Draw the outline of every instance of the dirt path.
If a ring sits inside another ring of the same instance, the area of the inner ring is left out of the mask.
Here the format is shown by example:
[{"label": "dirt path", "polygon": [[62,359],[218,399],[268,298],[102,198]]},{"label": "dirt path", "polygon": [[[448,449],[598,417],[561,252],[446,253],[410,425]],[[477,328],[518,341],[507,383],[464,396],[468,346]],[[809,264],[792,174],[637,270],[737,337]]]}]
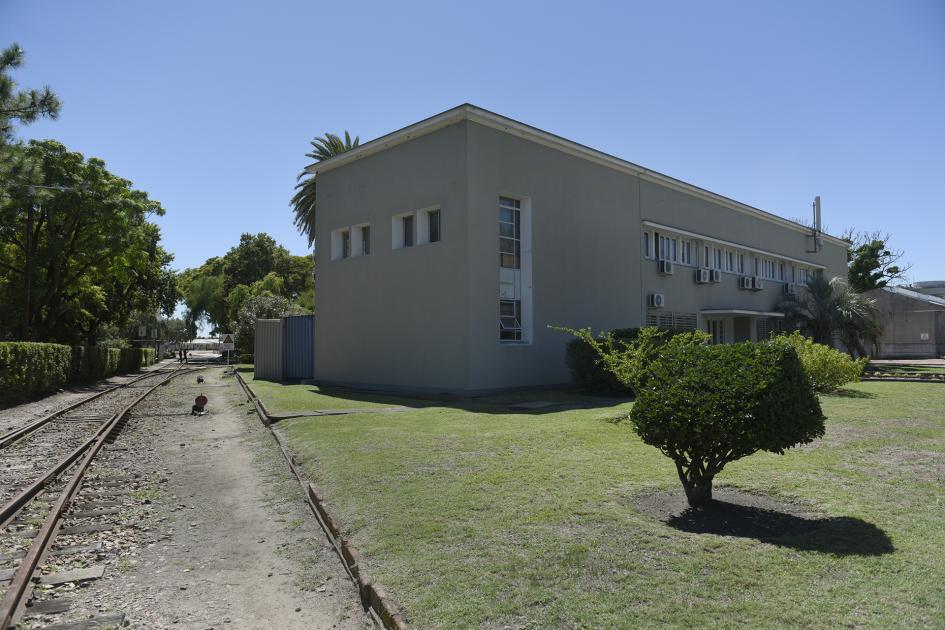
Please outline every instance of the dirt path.
[{"label": "dirt path", "polygon": [[[196,374],[180,378],[159,390],[138,408],[95,474],[102,475],[134,472],[138,497],[148,497],[134,522],[124,521],[136,543],[125,546],[120,554],[97,559],[106,564],[106,577],[57,595],[73,600],[72,610],[57,618],[34,619],[35,624],[123,613],[134,628],[373,628],[363,611],[355,589],[304,502],[301,491],[268,432],[244,401],[233,376],[224,376],[221,367],[200,371],[206,383],[196,384]],[[196,418],[189,415],[191,401],[202,391],[210,399],[208,415]],[[121,538],[121,531],[107,536]]]}]

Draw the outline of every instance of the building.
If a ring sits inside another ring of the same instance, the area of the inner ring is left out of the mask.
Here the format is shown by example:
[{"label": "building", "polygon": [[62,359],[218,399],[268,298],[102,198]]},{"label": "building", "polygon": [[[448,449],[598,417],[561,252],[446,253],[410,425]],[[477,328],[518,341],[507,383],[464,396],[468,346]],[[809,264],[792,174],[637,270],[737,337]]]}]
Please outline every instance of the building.
[{"label": "building", "polygon": [[475,394],[515,387],[563,384],[571,380],[564,363],[564,346],[571,337],[549,326],[587,327],[600,330],[649,324],[709,330],[716,343],[764,338],[779,322],[773,306],[789,291],[801,290],[811,273],[846,274],[846,242],[791,221],[468,104],[429,118],[309,168],[318,177],[315,378],[319,383],[434,393]]},{"label": "building", "polygon": [[945,299],[945,281],[939,280],[941,281],[928,281],[916,282],[907,288],[917,292],[933,296],[938,298]]},{"label": "building", "polygon": [[876,300],[877,317],[883,331],[876,345],[874,358],[887,359],[918,359],[939,358],[945,356],[945,299],[901,287],[885,287],[871,292],[871,297]]}]

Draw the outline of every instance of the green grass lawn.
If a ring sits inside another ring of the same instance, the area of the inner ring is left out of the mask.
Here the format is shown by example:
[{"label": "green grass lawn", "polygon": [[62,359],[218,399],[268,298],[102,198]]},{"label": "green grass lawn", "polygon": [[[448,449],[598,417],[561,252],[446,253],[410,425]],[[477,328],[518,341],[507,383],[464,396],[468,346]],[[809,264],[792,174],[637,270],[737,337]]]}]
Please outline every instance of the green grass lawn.
[{"label": "green grass lawn", "polygon": [[871,364],[867,370],[883,374],[911,375],[928,374],[945,374],[945,367],[939,366],[915,365],[893,364]]},{"label": "green grass lawn", "polygon": [[321,388],[317,386],[277,382],[255,379],[252,365],[241,364],[236,368],[251,387],[253,391],[264,403],[269,412],[276,415],[314,411],[389,407],[411,402],[380,395],[372,395],[361,392],[355,393],[343,388]]},{"label": "green grass lawn", "polygon": [[[637,496],[661,489],[682,493],[671,461],[640,442],[626,422],[613,422],[630,408],[628,403],[548,392],[447,404],[422,402],[406,413],[366,414],[286,420],[277,424],[363,556],[362,564],[401,607],[411,627],[513,627],[796,626],[945,627],[945,388],[923,384],[868,382],[821,399],[829,419],[826,438],[782,456],[759,454],[729,465],[716,480],[716,485],[772,495],[782,502],[802,505],[824,519],[812,532],[763,542],[757,538],[685,532],[638,510]],[[509,403],[523,399],[547,399],[586,406],[512,410]],[[344,401],[323,402],[337,408]]]}]

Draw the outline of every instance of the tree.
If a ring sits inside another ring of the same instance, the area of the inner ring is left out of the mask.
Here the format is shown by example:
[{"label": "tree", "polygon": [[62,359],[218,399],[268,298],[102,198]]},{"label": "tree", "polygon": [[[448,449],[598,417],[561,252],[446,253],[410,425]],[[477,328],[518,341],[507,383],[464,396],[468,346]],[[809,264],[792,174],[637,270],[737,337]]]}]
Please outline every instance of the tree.
[{"label": "tree", "polygon": [[225,287],[227,291],[238,285],[250,285],[264,277],[275,269],[277,258],[288,256],[288,251],[277,243],[272,237],[265,233],[253,234],[245,233],[240,236],[240,243],[228,251],[223,258],[223,272],[225,276]]},{"label": "tree", "polygon": [[656,447],[673,460],[690,506],[699,507],[711,503],[713,480],[728,463],[760,451],[780,454],[795,445],[809,442],[825,433],[824,417],[818,400],[793,348],[767,343],[705,345],[678,343],[671,340],[661,346],[651,365],[628,418],[644,443]]},{"label": "tree", "polygon": [[32,90],[18,91],[16,83],[8,73],[22,66],[24,62],[24,53],[18,44],[15,43],[0,52],[0,145],[11,138],[14,123],[29,124],[43,117],[53,119],[57,118],[61,107],[60,101],[48,86],[40,90]]},{"label": "tree", "polygon": [[833,346],[835,337],[841,341],[848,352],[862,356],[867,354],[866,347],[874,342],[881,332],[875,317],[875,301],[865,295],[858,293],[842,278],[836,277],[828,280],[821,274],[815,274],[808,282],[806,288],[801,290],[798,295],[788,297],[780,302],[775,308],[784,314],[788,328],[797,330],[817,343]]},{"label": "tree", "polygon": [[859,293],[887,286],[890,281],[901,280],[912,266],[898,264],[905,254],[900,250],[893,250],[887,247],[891,235],[878,232],[865,232],[855,233],[851,228],[843,237],[852,244],[848,250],[848,277],[850,286]]},{"label": "tree", "polygon": [[[296,192],[290,203],[294,209],[294,223],[299,232],[307,236],[310,247],[315,242],[316,180],[316,176],[304,169],[297,179]],[[305,156],[312,159],[317,163],[321,162],[358,147],[360,142],[359,137],[355,137],[353,141],[348,131],[344,131],[344,139],[334,134],[327,133],[322,137],[316,137],[310,142],[314,150]]]},{"label": "tree", "polygon": [[234,323],[238,348],[242,353],[253,353],[256,320],[278,318],[295,312],[288,299],[284,297],[275,295],[265,290],[261,294],[250,297],[246,300],[240,310],[237,319]]},{"label": "tree", "polygon": [[100,159],[83,157],[51,139],[7,147],[25,165],[16,181],[6,183],[0,192],[0,302],[6,307],[0,312],[0,337],[68,343],[95,343],[103,326],[125,327],[134,312],[173,311],[177,290],[173,274],[168,267],[173,257],[160,246],[160,229],[148,220],[153,215],[164,215],[164,208],[142,191],[135,190],[129,181],[111,174]]}]

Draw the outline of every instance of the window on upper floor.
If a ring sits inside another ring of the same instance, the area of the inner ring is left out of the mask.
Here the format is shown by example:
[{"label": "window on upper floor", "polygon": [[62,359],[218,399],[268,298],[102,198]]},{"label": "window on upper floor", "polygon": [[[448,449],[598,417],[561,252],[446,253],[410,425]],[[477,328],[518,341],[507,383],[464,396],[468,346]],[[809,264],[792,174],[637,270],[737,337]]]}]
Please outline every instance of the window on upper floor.
[{"label": "window on upper floor", "polygon": [[520,200],[504,197],[499,197],[499,260],[501,268],[521,269],[521,204]]},{"label": "window on upper floor", "polygon": [[440,208],[436,207],[421,210],[417,212],[417,244],[425,244],[440,242],[442,235],[442,227],[441,218],[442,214]]},{"label": "window on upper floor", "polygon": [[737,270],[739,274],[744,274],[746,270],[745,265],[745,254],[739,253],[737,257],[738,266]]},{"label": "window on upper floor", "polygon": [[643,256],[648,259],[652,257],[651,246],[651,233],[644,231],[643,234]]},{"label": "window on upper floor", "polygon": [[691,241],[687,240],[682,240],[680,243],[680,263],[687,265],[692,265],[692,245]]},{"label": "window on upper floor", "polygon": [[351,255],[350,227],[336,229],[331,232],[330,255],[330,260],[335,261],[347,258]]}]

